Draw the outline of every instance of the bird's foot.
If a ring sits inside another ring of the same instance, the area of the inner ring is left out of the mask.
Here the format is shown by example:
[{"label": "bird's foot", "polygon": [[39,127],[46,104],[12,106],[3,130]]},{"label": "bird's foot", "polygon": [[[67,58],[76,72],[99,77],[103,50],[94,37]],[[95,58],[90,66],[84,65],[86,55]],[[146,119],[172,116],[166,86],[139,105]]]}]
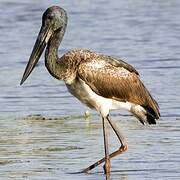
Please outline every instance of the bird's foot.
[{"label": "bird's foot", "polygon": [[[124,146],[123,144],[120,148],[109,155],[111,159],[112,158],[116,156],[123,153],[124,152],[128,149],[128,145],[126,143]],[[93,169],[105,161],[105,157],[97,161],[93,164],[90,166],[86,168],[81,171],[82,173],[86,173],[91,170]],[[105,164],[104,166],[104,173],[107,174],[105,173],[109,171],[106,171]]]}]

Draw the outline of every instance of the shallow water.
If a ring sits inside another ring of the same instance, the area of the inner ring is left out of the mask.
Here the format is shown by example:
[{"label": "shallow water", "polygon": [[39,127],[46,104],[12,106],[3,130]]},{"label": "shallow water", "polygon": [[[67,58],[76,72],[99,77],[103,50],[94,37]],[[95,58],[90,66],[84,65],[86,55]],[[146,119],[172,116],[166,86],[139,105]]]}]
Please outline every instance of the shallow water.
[{"label": "shallow water", "polygon": [[[142,126],[136,119],[125,112],[112,112],[112,119],[118,122],[127,138],[129,145],[129,150],[112,161],[112,168],[111,179],[133,180],[138,179],[180,179],[180,98],[179,94],[180,84],[180,20],[179,8],[180,1],[176,0],[170,1],[134,1],[130,0],[114,1],[101,0],[73,1],[28,1],[0,0],[0,9],[1,13],[0,24],[1,37],[0,46],[0,123],[1,127],[0,136],[0,179],[83,179],[99,180],[105,178],[101,166],[88,174],[72,174],[91,164],[104,154],[101,124],[100,118],[96,112],[89,110],[68,93],[63,83],[52,78],[46,71],[42,58],[38,66],[23,86],[19,86],[20,80],[40,27],[42,13],[51,3],[64,7],[68,12],[69,19],[67,31],[59,51],[60,55],[73,48],[85,48],[124,59],[135,66],[140,73],[143,81],[160,105],[162,117],[156,126]],[[110,147],[113,151],[118,147],[118,143],[114,135],[110,130]],[[84,117],[84,111],[90,111],[90,117]]]}]

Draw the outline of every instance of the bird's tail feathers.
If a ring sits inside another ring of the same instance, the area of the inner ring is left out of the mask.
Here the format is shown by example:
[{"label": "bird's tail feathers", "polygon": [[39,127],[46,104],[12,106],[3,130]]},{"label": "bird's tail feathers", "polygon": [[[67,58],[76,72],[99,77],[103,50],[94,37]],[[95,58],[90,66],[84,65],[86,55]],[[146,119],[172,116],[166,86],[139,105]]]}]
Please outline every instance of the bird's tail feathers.
[{"label": "bird's tail feathers", "polygon": [[150,124],[156,124],[156,119],[152,112],[148,110],[148,109],[141,106],[139,105],[134,105],[136,104],[132,105],[131,110],[130,110],[133,115],[143,124],[147,123]]}]

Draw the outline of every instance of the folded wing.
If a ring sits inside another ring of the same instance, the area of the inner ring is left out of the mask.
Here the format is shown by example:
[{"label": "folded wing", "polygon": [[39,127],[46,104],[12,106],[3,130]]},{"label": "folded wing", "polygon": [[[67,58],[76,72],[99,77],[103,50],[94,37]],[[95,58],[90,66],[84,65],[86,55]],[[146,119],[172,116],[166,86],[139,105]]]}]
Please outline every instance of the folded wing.
[{"label": "folded wing", "polygon": [[139,78],[138,73],[132,66],[128,64],[123,61],[119,61],[114,59],[109,59],[111,58],[103,56],[98,59],[93,59],[80,63],[78,70],[78,76],[87,83],[94,92],[103,97],[125,102],[127,101],[141,106],[145,108],[150,115],[156,119],[159,119],[160,114],[157,102],[154,100]]}]

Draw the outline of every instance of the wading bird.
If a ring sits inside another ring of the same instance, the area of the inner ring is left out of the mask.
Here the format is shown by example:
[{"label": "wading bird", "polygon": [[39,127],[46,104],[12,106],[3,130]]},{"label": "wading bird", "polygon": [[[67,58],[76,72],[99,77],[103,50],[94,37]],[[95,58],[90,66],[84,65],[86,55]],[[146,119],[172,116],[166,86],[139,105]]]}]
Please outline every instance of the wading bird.
[{"label": "wading bird", "polygon": [[[101,159],[81,172],[87,172],[105,161],[104,170],[106,174],[110,174],[110,158],[111,158],[127,150],[127,143],[118,126],[110,119],[109,114],[110,110],[121,109],[125,109],[132,113],[142,124],[147,123],[152,124],[156,124],[156,119],[159,119],[160,115],[158,105],[156,101],[152,97],[141,81],[138,73],[134,67],[119,59],[109,56],[100,54],[82,49],[73,50],[68,52],[59,58],[58,55],[58,48],[61,42],[65,32],[67,23],[67,15],[65,10],[57,6],[52,6],[45,11],[42,17],[42,25],[24,73],[20,84],[23,84],[30,74],[39,60],[42,53],[46,46],[45,55],[45,65],[51,75],[59,80],[64,80],[65,83],[70,93],[89,107],[97,110],[100,114],[102,118],[104,142],[105,157]],[[116,151],[110,154],[108,148],[107,123],[109,123],[120,141],[120,148]]]}]

